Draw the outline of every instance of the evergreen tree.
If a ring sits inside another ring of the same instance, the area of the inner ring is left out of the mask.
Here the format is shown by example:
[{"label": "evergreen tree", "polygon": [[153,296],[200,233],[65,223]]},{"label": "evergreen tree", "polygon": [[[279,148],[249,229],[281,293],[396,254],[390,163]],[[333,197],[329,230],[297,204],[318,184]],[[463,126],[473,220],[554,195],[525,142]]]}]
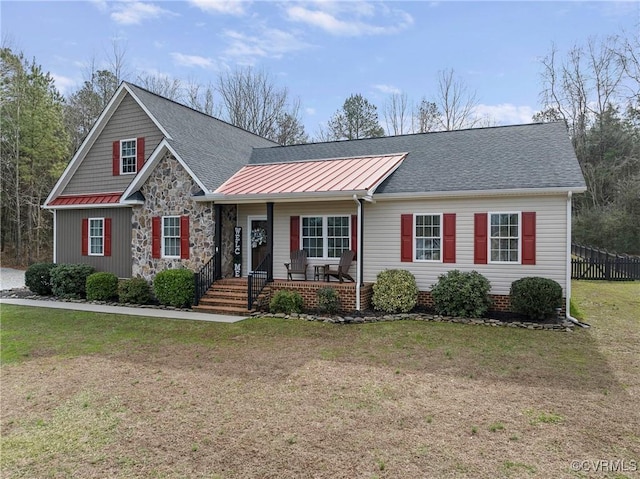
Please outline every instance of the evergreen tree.
[{"label": "evergreen tree", "polygon": [[345,139],[350,140],[355,139],[379,137],[384,136],[384,130],[378,120],[377,108],[360,94],[353,94],[346,99],[341,109],[336,112],[329,121],[328,126],[329,131],[328,135],[331,139],[338,140]]}]

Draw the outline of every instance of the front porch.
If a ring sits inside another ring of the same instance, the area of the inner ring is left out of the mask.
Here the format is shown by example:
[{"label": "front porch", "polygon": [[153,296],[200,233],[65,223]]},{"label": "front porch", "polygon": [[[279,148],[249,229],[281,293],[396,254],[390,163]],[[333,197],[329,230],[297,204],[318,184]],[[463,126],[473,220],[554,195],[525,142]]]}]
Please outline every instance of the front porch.
[{"label": "front porch", "polygon": [[[356,310],[356,304],[357,292],[355,283],[331,281],[293,281],[278,279],[268,282],[254,301],[251,309],[248,308],[248,278],[228,278],[215,281],[193,309],[198,311],[222,314],[232,314],[245,315],[258,311],[268,311],[268,305],[273,295],[279,291],[297,291],[303,297],[303,306],[306,311],[311,311],[317,309],[317,290],[323,288],[334,288],[340,299],[341,313],[348,313]],[[370,307],[373,290],[373,283],[366,283],[360,287],[360,310],[365,310]]]}]

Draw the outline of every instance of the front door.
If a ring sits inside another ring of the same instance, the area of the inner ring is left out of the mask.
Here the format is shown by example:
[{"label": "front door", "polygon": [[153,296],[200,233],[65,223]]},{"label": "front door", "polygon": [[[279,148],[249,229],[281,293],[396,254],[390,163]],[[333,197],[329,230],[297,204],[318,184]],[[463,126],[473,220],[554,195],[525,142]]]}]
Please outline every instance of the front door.
[{"label": "front door", "polygon": [[259,217],[261,218],[249,218],[249,241],[250,261],[250,270],[254,271],[266,257],[267,253],[267,222],[266,218]]}]

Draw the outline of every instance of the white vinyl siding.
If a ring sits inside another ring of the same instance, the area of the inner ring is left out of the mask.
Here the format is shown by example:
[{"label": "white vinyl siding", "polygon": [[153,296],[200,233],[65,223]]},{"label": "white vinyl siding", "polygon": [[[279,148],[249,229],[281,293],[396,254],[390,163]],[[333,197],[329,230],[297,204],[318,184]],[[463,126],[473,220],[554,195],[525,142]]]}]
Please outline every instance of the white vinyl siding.
[{"label": "white vinyl siding", "polygon": [[[566,285],[567,238],[566,219],[566,195],[517,197],[507,196],[501,197],[417,200],[384,200],[379,197],[375,204],[364,204],[364,229],[363,238],[364,282],[375,282],[377,273],[385,269],[406,269],[414,273],[420,291],[429,291],[438,280],[438,276],[452,269],[467,271],[475,270],[486,276],[491,284],[493,294],[508,294],[512,282],[525,276],[540,276],[556,280],[564,289]],[[536,211],[536,265],[517,265],[506,263],[474,264],[474,213],[502,212],[503,211]],[[416,212],[424,214],[438,214],[442,212],[456,213],[456,264],[416,261],[409,263],[400,261],[400,251],[401,247],[400,228],[401,215]]]},{"label": "white vinyl siding", "polygon": [[90,256],[104,256],[104,218],[90,218],[88,221],[89,232],[88,233],[88,239],[89,243],[88,248],[88,252]]}]

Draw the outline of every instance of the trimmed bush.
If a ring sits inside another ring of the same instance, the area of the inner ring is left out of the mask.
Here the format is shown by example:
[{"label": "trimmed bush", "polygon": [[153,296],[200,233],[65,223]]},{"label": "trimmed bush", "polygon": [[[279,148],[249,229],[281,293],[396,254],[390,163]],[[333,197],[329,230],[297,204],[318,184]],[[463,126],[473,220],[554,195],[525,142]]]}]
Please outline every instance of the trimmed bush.
[{"label": "trimmed bush", "polygon": [[275,313],[283,313],[287,314],[296,313],[301,313],[303,308],[303,297],[296,291],[291,291],[281,290],[274,294],[269,304],[270,312]]},{"label": "trimmed bush", "polygon": [[453,270],[439,276],[439,280],[432,288],[431,292],[436,312],[443,315],[461,317],[482,317],[487,311],[491,304],[491,300],[489,296],[490,283],[483,275],[475,271],[467,272],[461,272],[457,270]]},{"label": "trimmed bush", "polygon": [[159,273],[155,276],[153,283],[154,294],[160,303],[166,305],[176,307],[190,307],[194,300],[195,291],[194,274],[192,271],[185,269],[175,269],[173,270],[166,270]]},{"label": "trimmed bush", "polygon": [[324,313],[333,314],[337,313],[340,309],[340,299],[338,294],[335,289],[330,287],[320,288],[316,291],[317,301],[317,308],[320,313]]},{"label": "trimmed bush", "polygon": [[123,303],[142,304],[147,304],[151,302],[152,298],[151,289],[149,283],[143,278],[138,277],[120,281],[118,288],[118,293],[119,301]]},{"label": "trimmed bush", "polygon": [[30,266],[29,266],[25,273],[25,285],[33,293],[41,295],[52,295],[51,282],[51,271],[56,265],[53,263],[36,263]]},{"label": "trimmed bush", "polygon": [[555,281],[550,279],[539,277],[525,277],[513,282],[510,289],[510,297],[512,311],[525,315],[529,318],[535,320],[540,320],[550,317],[555,317],[556,313],[556,308],[562,307],[562,287]]},{"label": "trimmed bush", "polygon": [[114,299],[117,297],[118,283],[118,278],[115,274],[107,272],[96,272],[87,277],[86,284],[86,294],[87,300],[94,301],[109,301]]},{"label": "trimmed bush", "polygon": [[380,272],[377,276],[376,282],[373,286],[373,293],[372,302],[375,309],[389,313],[408,312],[414,308],[417,302],[418,293],[418,289],[414,275],[407,270],[393,269]]},{"label": "trimmed bush", "polygon": [[83,298],[86,296],[86,281],[88,277],[96,271],[92,266],[85,264],[60,264],[52,268],[50,273],[52,293],[56,296],[62,298],[68,298],[72,299]]}]

